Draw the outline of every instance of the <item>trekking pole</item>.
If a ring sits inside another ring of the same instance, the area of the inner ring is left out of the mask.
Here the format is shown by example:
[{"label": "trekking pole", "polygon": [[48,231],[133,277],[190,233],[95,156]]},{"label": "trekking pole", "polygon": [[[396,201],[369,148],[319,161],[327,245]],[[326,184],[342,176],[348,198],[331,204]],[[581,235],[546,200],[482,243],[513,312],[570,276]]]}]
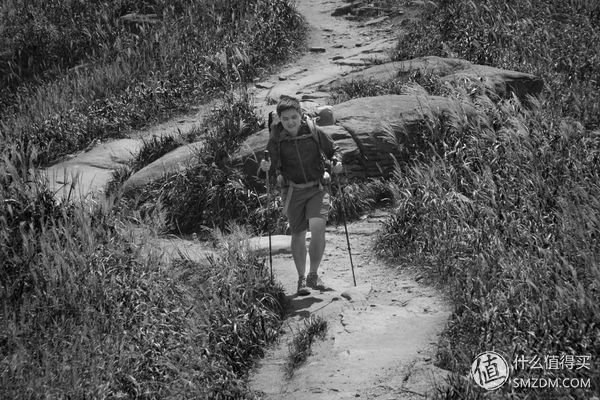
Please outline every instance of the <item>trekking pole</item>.
[{"label": "trekking pole", "polygon": [[[356,283],[354,267],[352,258],[351,249],[348,232],[346,218],[345,202],[344,197],[344,192],[340,183],[339,174],[335,174],[338,186],[338,190],[341,194],[342,213],[342,217],[344,225],[346,238],[347,240],[347,244],[350,261],[352,273],[354,286],[357,287]],[[338,164],[334,160],[334,165]]]},{"label": "trekking pole", "polygon": [[[266,179],[267,201],[267,225],[269,245],[269,256],[270,274],[271,284],[273,284],[274,279],[273,275],[272,258],[272,250],[271,231],[269,222],[270,214],[269,215],[270,207],[270,185],[269,172],[267,169],[266,174]],[[269,161],[269,151],[265,149],[263,158],[265,161]]]}]

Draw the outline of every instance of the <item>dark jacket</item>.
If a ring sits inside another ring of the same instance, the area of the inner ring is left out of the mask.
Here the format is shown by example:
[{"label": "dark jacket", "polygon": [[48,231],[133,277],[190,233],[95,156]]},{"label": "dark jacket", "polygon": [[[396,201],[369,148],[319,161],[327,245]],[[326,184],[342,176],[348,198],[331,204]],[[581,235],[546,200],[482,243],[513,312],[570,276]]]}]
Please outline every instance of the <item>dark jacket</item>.
[{"label": "dark jacket", "polygon": [[302,121],[298,134],[294,136],[289,135],[284,129],[274,129],[268,142],[267,149],[271,155],[271,171],[272,175],[283,175],[287,182],[291,181],[298,184],[321,180],[325,169],[325,160],[323,160],[323,155],[330,160],[335,157],[339,160],[338,147],[330,137],[317,127],[317,137],[315,138],[307,125],[306,121]]}]

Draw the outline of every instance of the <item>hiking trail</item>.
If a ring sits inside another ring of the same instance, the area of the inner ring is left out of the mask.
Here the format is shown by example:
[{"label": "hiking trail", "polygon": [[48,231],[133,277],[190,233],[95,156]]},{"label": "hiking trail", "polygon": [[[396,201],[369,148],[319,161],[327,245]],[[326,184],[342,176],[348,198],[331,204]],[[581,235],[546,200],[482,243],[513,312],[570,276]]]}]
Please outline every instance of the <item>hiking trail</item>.
[{"label": "hiking trail", "polygon": [[[357,286],[354,288],[344,226],[327,226],[327,244],[319,274],[334,290],[321,292],[313,290],[311,295],[302,297],[295,295],[297,275],[289,249],[289,237],[279,236],[272,237],[274,275],[284,286],[290,302],[289,316],[284,323],[284,334],[259,362],[250,379],[252,389],[263,393],[265,399],[324,399],[331,400],[354,399],[423,399],[432,395],[436,388],[442,386],[446,372],[434,366],[435,352],[439,334],[443,329],[450,315],[450,307],[436,290],[419,283],[421,277],[409,268],[400,269],[385,265],[372,254],[373,241],[386,213],[378,210],[348,225]],[[302,99],[325,103],[329,95],[318,91],[318,87],[361,66],[389,59],[387,50],[395,45],[394,25],[402,18],[388,18],[376,23],[350,21],[330,14],[348,3],[341,1],[322,2],[310,0],[297,2],[298,7],[309,23],[311,32],[308,47],[322,52],[310,52],[261,85],[255,94],[259,100],[267,97],[278,98],[280,94],[293,94]],[[313,342],[310,355],[288,380],[284,367],[289,354],[289,343],[311,315],[319,315],[329,323],[325,339]],[[268,238],[261,238],[258,245],[268,256]],[[408,7],[403,16],[413,16],[419,11]],[[282,75],[287,79],[278,81]]]},{"label": "hiking trail", "polygon": [[[377,231],[386,217],[386,211],[374,211],[348,226],[357,284],[354,288],[343,224],[327,227],[327,245],[319,274],[333,290],[302,297],[295,296],[297,277],[289,249],[289,236],[273,236],[273,268],[276,279],[282,283],[290,301],[289,317],[284,321],[283,332],[278,342],[269,349],[250,376],[251,388],[264,394],[264,399],[423,399],[431,396],[437,385],[442,386],[446,372],[434,366],[435,352],[438,338],[450,315],[450,306],[435,289],[423,284],[418,273],[407,266],[386,265],[375,257],[371,250]],[[360,1],[349,2],[340,0],[297,0],[297,6],[309,24],[308,52],[282,68],[279,72],[259,82],[251,89],[257,113],[264,117],[282,93],[324,104],[328,103],[329,93],[319,91],[319,87],[352,71],[389,60],[389,50],[396,45],[396,35],[406,18],[417,18],[421,1],[405,2],[404,10],[396,14],[359,22],[331,14],[343,14],[344,7],[356,6]],[[102,191],[116,169],[127,164],[141,148],[143,141],[155,136],[182,134],[199,125],[214,104],[199,105],[193,112],[131,135],[127,138],[97,144],[46,169],[51,188],[61,197],[68,195],[86,197]],[[312,354],[294,373],[291,379],[285,377],[284,365],[288,355],[288,343],[310,315],[319,315],[327,321],[328,329],[324,341],[316,340],[312,346]],[[147,247],[160,246],[167,257],[186,256],[203,262],[210,249],[196,241],[171,236],[157,239]],[[268,256],[268,238],[262,237],[252,239],[253,246]]]}]

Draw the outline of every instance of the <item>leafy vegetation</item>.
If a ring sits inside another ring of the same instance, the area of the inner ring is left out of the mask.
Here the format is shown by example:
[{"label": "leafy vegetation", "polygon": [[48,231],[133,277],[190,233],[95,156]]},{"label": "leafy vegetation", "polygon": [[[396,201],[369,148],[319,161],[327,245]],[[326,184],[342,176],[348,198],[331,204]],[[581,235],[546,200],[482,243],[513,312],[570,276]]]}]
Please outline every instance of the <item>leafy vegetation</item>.
[{"label": "leafy vegetation", "polygon": [[[431,278],[444,284],[456,307],[438,353],[440,366],[456,372],[441,398],[483,398],[483,392],[464,379],[476,354],[491,349],[504,353],[510,362],[519,356],[599,355],[600,341],[598,322],[600,287],[600,201],[600,135],[598,131],[598,49],[599,19],[597,2],[585,1],[556,2],[552,1],[499,2],[483,0],[477,1],[438,1],[425,10],[425,18],[408,29],[410,33],[398,42],[398,58],[426,55],[454,55],[478,62],[542,75],[547,86],[540,99],[530,99],[526,108],[516,99],[492,100],[482,93],[455,86],[451,95],[472,103],[477,113],[467,124],[450,116],[431,123],[423,136],[428,142],[409,165],[399,167],[395,175],[397,208],[378,238],[376,250],[382,255],[418,262]],[[596,359],[589,368],[536,371],[514,370],[513,377],[559,377],[588,379],[591,386],[574,391],[570,388],[520,389],[506,385],[496,393],[498,398],[586,398],[597,392],[599,376]]]},{"label": "leafy vegetation", "polygon": [[[113,198],[80,204],[57,203],[35,168],[48,161],[82,147],[87,143],[189,108],[193,103],[231,90],[298,48],[303,30],[301,19],[289,3],[282,0],[171,2],[120,1],[87,3],[62,1],[32,2],[13,0],[0,4],[0,68],[2,81],[0,135],[0,313],[0,397],[19,399],[44,398],[128,398],[151,399],[205,398],[209,399],[254,398],[245,381],[247,371],[264,346],[276,337],[282,316],[284,298],[281,288],[271,283],[262,260],[252,255],[246,245],[247,233],[228,224],[229,235],[216,235],[220,248],[216,256],[203,263],[165,258],[152,247],[157,235],[168,230],[169,217],[162,207],[128,208]],[[175,145],[175,139],[165,138],[149,142],[131,166],[116,173],[122,181],[131,171],[159,157]],[[243,117],[243,121],[212,119],[209,133],[220,130],[242,135],[257,127],[252,113]],[[125,26],[115,20],[129,12],[156,14],[156,22]],[[209,136],[206,149],[215,162],[219,147]]]},{"label": "leafy vegetation", "polygon": [[[13,151],[14,160],[3,159],[0,198],[0,255],[3,261],[0,282],[3,307],[0,316],[0,398],[36,398],[40,396],[88,398],[132,397],[149,399],[190,397],[201,398],[239,398],[251,395],[242,380],[254,357],[261,354],[262,347],[276,337],[283,309],[281,288],[271,284],[263,262],[250,254],[240,230],[220,239],[223,249],[218,257],[204,264],[187,261],[165,263],[158,253],[142,253],[142,244],[155,240],[151,233],[132,239],[132,233],[141,220],[117,214],[100,204],[90,204],[88,208],[55,204],[52,196],[40,185],[32,185],[30,173],[33,156]],[[158,230],[164,218],[158,211],[146,219]]]}]

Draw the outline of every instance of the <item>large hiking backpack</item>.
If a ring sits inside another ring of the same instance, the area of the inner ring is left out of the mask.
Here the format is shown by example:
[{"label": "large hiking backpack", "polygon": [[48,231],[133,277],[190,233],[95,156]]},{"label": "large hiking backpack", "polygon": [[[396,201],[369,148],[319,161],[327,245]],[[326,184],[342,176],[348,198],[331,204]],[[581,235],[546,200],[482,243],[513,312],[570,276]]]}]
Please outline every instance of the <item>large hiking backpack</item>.
[{"label": "large hiking backpack", "polygon": [[[304,118],[313,121],[313,125],[309,125],[312,131],[315,125],[320,126],[327,126],[336,124],[332,106],[308,106],[302,108],[302,114]],[[275,111],[271,111],[268,116],[268,124],[269,132],[273,133],[280,121]]]},{"label": "large hiking backpack", "polygon": [[[327,158],[322,149],[317,129],[317,126],[323,126],[332,125],[336,122],[333,113],[333,108],[330,106],[302,107],[302,117],[308,126],[320,152],[320,168],[322,172],[326,171],[328,166],[327,162]],[[272,111],[269,113],[268,126],[270,135],[278,140],[283,129],[280,123],[279,118],[276,112]]]}]

